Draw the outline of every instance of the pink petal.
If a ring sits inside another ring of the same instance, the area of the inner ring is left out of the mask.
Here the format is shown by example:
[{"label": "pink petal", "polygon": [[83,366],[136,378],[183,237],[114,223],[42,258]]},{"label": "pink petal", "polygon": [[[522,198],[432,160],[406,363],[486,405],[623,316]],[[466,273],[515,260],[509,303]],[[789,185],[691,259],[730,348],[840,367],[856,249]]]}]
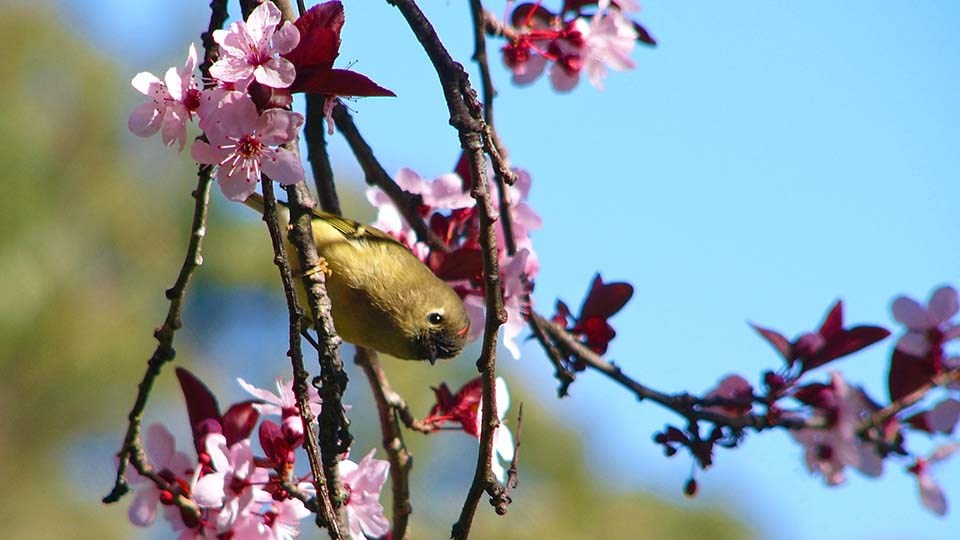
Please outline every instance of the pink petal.
[{"label": "pink petal", "polygon": [[512,68],[513,73],[512,82],[518,85],[525,85],[534,82],[543,72],[547,63],[547,59],[543,56],[535,53],[528,61],[517,65]]},{"label": "pink petal", "polygon": [[946,399],[935,406],[928,414],[928,421],[931,429],[947,434],[951,434],[960,420],[960,401],[953,399]]},{"label": "pink petal", "polygon": [[931,318],[926,309],[913,299],[901,296],[895,299],[892,306],[892,312],[895,319],[912,330],[925,330],[932,326]]},{"label": "pink petal", "polygon": [[145,442],[148,455],[154,464],[159,467],[167,467],[175,453],[175,440],[172,434],[161,424],[154,423],[149,426],[145,438]]},{"label": "pink petal", "polygon": [[183,97],[183,82],[177,69],[171,66],[166,72],[164,77],[164,81],[167,90],[174,101],[180,101]]},{"label": "pink petal", "polygon": [[934,513],[941,516],[945,515],[947,511],[947,501],[939,485],[927,474],[920,474],[918,477],[918,484],[922,505]]},{"label": "pink petal", "polygon": [[255,79],[263,85],[275,88],[285,88],[290,86],[296,78],[296,71],[294,65],[287,59],[280,57],[276,57],[271,59],[266,63],[256,67],[253,72]]},{"label": "pink petal", "polygon": [[504,420],[506,413],[510,406],[510,395],[505,380],[501,377],[497,377],[495,383],[495,397],[498,409],[499,420]]},{"label": "pink petal", "polygon": [[209,473],[198,480],[192,491],[192,496],[197,505],[203,508],[216,508],[222,506],[226,495],[224,489],[225,473]]},{"label": "pink petal", "polygon": [[267,1],[260,4],[249,16],[246,21],[247,30],[255,42],[259,42],[264,36],[269,37],[273,32],[276,26],[281,21],[281,11],[272,2]]},{"label": "pink petal", "polygon": [[297,183],[305,179],[305,174],[300,161],[297,156],[290,151],[282,148],[268,149],[263,152],[263,159],[261,163],[262,171],[273,180],[278,182],[283,185],[289,185]]},{"label": "pink petal", "polygon": [[245,168],[238,166],[231,175],[229,170],[231,166],[227,165],[218,169],[217,177],[220,188],[222,192],[229,200],[241,202],[247,199],[252,193],[256,191],[257,180],[247,176]]},{"label": "pink petal", "polygon": [[928,303],[928,308],[929,314],[934,323],[938,325],[949,320],[958,312],[958,294],[956,290],[949,286],[945,286],[936,290],[932,295]]},{"label": "pink petal", "polygon": [[172,146],[176,143],[180,151],[184,148],[186,137],[186,119],[182,114],[186,113],[177,107],[168,107],[163,116],[162,125],[161,137],[164,143],[168,146]]},{"label": "pink petal", "polygon": [[499,456],[504,461],[509,462],[513,460],[515,450],[514,441],[511,431],[505,425],[501,425],[495,430],[494,437],[494,446],[495,454]]},{"label": "pink petal", "polygon": [[[267,390],[258,388],[248,383],[243,378],[237,378],[238,382],[243,389],[250,394],[259,399],[265,401],[270,404],[277,405],[281,404],[280,398],[275,394]],[[277,407],[277,414],[279,414],[279,408]],[[265,415],[269,413],[267,413],[261,410]]]},{"label": "pink petal", "polygon": [[243,81],[253,76],[256,67],[234,57],[227,56],[220,59],[211,66],[210,71],[211,76],[217,79],[228,82],[234,82]]},{"label": "pink petal", "polygon": [[149,485],[137,491],[136,495],[128,511],[128,518],[133,525],[140,527],[146,527],[152,524],[156,520],[157,514],[157,505],[159,501],[160,492],[154,485]]},{"label": "pink petal", "polygon": [[191,42],[188,48],[188,54],[181,74],[182,78],[192,78],[193,72],[196,68],[198,60],[198,54],[195,45]]},{"label": "pink petal", "polygon": [[218,144],[222,141],[215,140],[223,136],[231,136],[238,137],[250,133],[256,128],[259,117],[255,104],[249,96],[240,92],[232,91],[224,94],[220,101],[220,105],[216,114],[212,117],[208,134],[211,138],[211,144]]},{"label": "pink petal", "polygon": [[128,120],[128,129],[137,136],[146,137],[153,135],[160,129],[162,121],[162,115],[153,101],[147,101],[137,106],[131,113]]},{"label": "pink petal", "polygon": [[263,144],[269,146],[278,146],[293,141],[297,135],[305,119],[300,114],[279,109],[269,109],[261,114],[259,118],[255,129],[260,135],[260,139]]},{"label": "pink petal", "polygon": [[461,177],[453,172],[439,176],[427,186],[428,189],[423,192],[423,199],[424,204],[437,208],[455,209],[472,207],[475,203],[474,199],[470,196],[469,192],[465,192],[463,188],[463,181]]},{"label": "pink petal", "polygon": [[215,148],[203,141],[199,140],[195,140],[191,147],[191,158],[198,163],[210,165],[217,165],[227,154],[223,151]]},{"label": "pink petal", "polygon": [[579,80],[579,72],[571,74],[557,64],[551,65],[550,74],[551,83],[554,89],[559,92],[569,92],[576,86]]},{"label": "pink petal", "polygon": [[285,22],[274,35],[273,40],[274,52],[282,55],[287,53],[294,49],[299,44],[300,38],[300,33],[296,26],[288,21]]},{"label": "pink petal", "polygon": [[394,179],[399,186],[410,193],[421,194],[429,190],[429,187],[427,183],[421,176],[411,169],[407,168],[401,168],[395,175]]},{"label": "pink petal", "polygon": [[145,95],[153,97],[162,87],[163,83],[160,79],[151,73],[147,72],[140,72],[134,76],[131,82],[133,87]]}]

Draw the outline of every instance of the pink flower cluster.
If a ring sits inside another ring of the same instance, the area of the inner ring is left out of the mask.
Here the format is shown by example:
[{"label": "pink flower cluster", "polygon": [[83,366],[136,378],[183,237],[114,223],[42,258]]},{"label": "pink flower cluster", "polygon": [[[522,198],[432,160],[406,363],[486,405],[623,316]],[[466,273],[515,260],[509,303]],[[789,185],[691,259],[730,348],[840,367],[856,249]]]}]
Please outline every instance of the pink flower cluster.
[{"label": "pink flower cluster", "polygon": [[[612,0],[575,1],[567,0],[559,13],[555,14],[543,7],[540,2],[519,4],[511,14],[512,29],[506,34],[510,42],[502,48],[504,64],[513,72],[513,83],[520,85],[530,84],[547,70],[553,88],[560,92],[570,91],[578,84],[581,74],[585,72],[592,86],[603,90],[602,80],[606,77],[608,68],[619,71],[631,70],[636,66],[629,56],[637,41],[653,45],[654,41],[642,26],[628,19],[623,13],[639,10],[639,6],[631,0]],[[594,7],[593,14],[583,14],[584,7]]]},{"label": "pink flower cluster", "polygon": [[328,113],[339,96],[385,96],[394,94],[359,73],[332,68],[340,47],[340,33],[344,20],[342,3],[329,1],[313,7],[294,23],[282,22],[280,10],[271,2],[263,2],[243,21],[232,23],[228,29],[215,31],[212,36],[220,48],[221,57],[210,67],[211,85],[203,90],[194,75],[197,65],[197,51],[193,44],[189,46],[187,59],[182,69],[170,68],[162,80],[148,72],[137,73],[131,84],[150,99],[134,109],[128,120],[129,130],[142,138],[160,132],[162,141],[168,146],[185,147],[187,124],[196,116],[205,137],[196,140],[191,149],[191,157],[199,163],[217,167],[217,179],[222,192],[231,200],[243,201],[255,190],[262,173],[285,186],[304,180],[304,170],[297,154],[284,147],[296,142],[304,117],[288,110],[293,92],[307,92],[325,95]]},{"label": "pink flower cluster", "polygon": [[[946,344],[960,336],[959,327],[953,320],[958,311],[958,294],[951,286],[937,289],[926,306],[908,297],[897,297],[892,306],[893,317],[906,328],[892,352],[888,386],[891,409],[885,409],[862,388],[850,386],[839,372],[831,371],[829,382],[807,382],[806,375],[827,364],[879,342],[891,333],[878,326],[845,327],[841,302],[835,303],[818,329],[791,340],[773,330],[754,325],[754,329],[780,354],[786,366],[778,372],[768,371],[763,374],[764,391],[759,392],[741,375],[729,375],[704,396],[701,410],[732,418],[758,413],[774,422],[784,420],[799,426],[790,433],[803,448],[805,462],[810,472],[821,475],[828,486],[844,484],[848,467],[870,477],[881,476],[886,460],[905,460],[907,471],[917,479],[921,502],[929,510],[942,516],[947,510],[946,496],[931,474],[931,467],[953,455],[960,444],[953,436],[960,421],[960,402],[954,393],[960,388],[955,382],[940,389],[948,395],[936,398],[934,378],[960,369],[960,359],[946,355]],[[705,438],[702,433],[670,427],[655,438],[670,456],[676,454],[678,447],[687,446],[702,468],[710,466],[714,445],[733,447],[740,443],[743,434],[718,427]],[[908,443],[926,435],[933,450],[925,456],[908,450]],[[782,400],[791,400],[801,407],[787,407]],[[757,407],[765,409],[762,413],[754,412]]]},{"label": "pink flower cluster", "polygon": [[[458,166],[458,172],[445,174],[429,182],[410,169],[400,169],[394,180],[406,191],[420,196],[422,201],[419,211],[431,229],[449,247],[449,252],[431,249],[426,243],[418,241],[415,232],[403,218],[388,196],[377,188],[367,190],[368,201],[379,210],[374,225],[404,243],[439,277],[447,282],[461,297],[471,321],[470,340],[478,339],[483,333],[485,308],[482,272],[482,256],[479,243],[479,220],[474,200],[466,191],[463,168]],[[510,204],[510,215],[517,252],[513,256],[506,253],[503,228],[497,227],[501,280],[508,319],[504,327],[503,344],[516,359],[521,355],[516,341],[523,329],[525,307],[523,300],[527,282],[537,276],[538,262],[529,233],[542,227],[541,219],[526,201],[531,185],[531,176],[523,169],[514,169],[518,181],[507,189],[506,197]],[[493,169],[488,165],[487,178],[493,178]],[[490,189],[494,195],[497,188],[491,180]]]},{"label": "pink flower cluster", "polygon": [[[301,520],[310,514],[302,501],[291,494],[286,486],[294,486],[306,496],[316,495],[309,477],[296,477],[294,473],[295,452],[303,443],[303,421],[298,412],[290,384],[277,380],[278,394],[256,388],[240,380],[241,386],[259,399],[235,404],[221,415],[215,398],[202,382],[186,370],[178,369],[177,374],[187,405],[197,458],[192,460],[185,453],[176,451],[174,438],[164,426],[155,423],[147,429],[145,440],[149,463],[163,483],[139,475],[131,466],[128,473],[136,494],[129,510],[129,518],[134,525],[145,527],[154,523],[160,513],[181,539],[209,538],[258,539],[290,539],[299,536]],[[372,450],[358,464],[344,458],[339,465],[345,488],[351,495],[345,509],[352,540],[364,540],[367,536],[380,537],[390,530],[379,499],[389,468],[389,461],[374,459]],[[250,439],[261,415],[279,414],[283,420],[282,426],[266,419],[260,423],[258,437],[264,456],[255,455]],[[319,413],[320,403],[315,391],[311,395],[311,411]]]}]

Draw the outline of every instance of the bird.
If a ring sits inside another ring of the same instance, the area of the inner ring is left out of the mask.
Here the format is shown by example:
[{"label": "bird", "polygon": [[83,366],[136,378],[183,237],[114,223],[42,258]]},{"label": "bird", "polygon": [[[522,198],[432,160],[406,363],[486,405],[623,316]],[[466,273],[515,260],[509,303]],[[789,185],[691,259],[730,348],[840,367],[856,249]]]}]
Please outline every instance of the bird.
[{"label": "bird", "polygon": [[[328,275],[326,283],[335,329],[344,340],[403,360],[426,360],[433,364],[439,359],[448,359],[457,356],[466,344],[471,322],[459,296],[449,285],[439,278],[403,244],[382,230],[327,212],[313,209],[311,224],[318,253],[325,263]],[[286,236],[284,242],[294,275],[302,273],[296,252]],[[263,196],[255,192],[243,203],[262,215],[264,210]],[[278,212],[281,230],[288,230],[290,215],[288,206],[279,200]],[[297,279],[297,291],[302,303],[307,298],[302,285]]]}]

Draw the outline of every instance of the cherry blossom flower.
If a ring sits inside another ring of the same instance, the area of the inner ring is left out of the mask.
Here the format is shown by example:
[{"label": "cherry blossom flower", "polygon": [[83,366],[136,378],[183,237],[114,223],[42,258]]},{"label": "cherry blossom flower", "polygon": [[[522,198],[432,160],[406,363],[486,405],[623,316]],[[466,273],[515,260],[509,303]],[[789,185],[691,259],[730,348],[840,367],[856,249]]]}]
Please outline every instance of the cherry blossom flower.
[{"label": "cherry blossom flower", "polygon": [[291,85],[296,77],[296,72],[293,64],[285,58],[277,56],[290,52],[296,47],[300,39],[300,33],[294,25],[287,21],[277,29],[281,19],[281,12],[271,1],[265,1],[255,8],[246,21],[233,22],[227,30],[216,30],[213,34],[214,40],[221,46],[221,58],[209,68],[212,76],[223,81],[247,84],[254,80],[266,86],[276,88],[285,88]]},{"label": "cherry blossom flower", "polygon": [[958,292],[953,288],[945,285],[933,292],[926,307],[909,297],[901,296],[895,299],[892,306],[893,315],[896,320],[907,327],[907,333],[897,342],[897,349],[916,357],[925,357],[935,347],[939,348],[944,342],[960,337],[960,326],[950,321],[958,313]]},{"label": "cherry blossom flower", "polygon": [[[466,383],[455,394],[451,392],[445,383],[434,389],[437,402],[431,409],[430,413],[422,422],[437,429],[447,422],[457,422],[465,432],[479,440],[482,420],[482,379],[478,377]],[[499,424],[494,433],[494,452],[491,458],[491,468],[501,482],[505,481],[506,470],[501,462],[512,463],[515,450],[512,434],[504,422],[510,403],[510,396],[504,379],[497,377],[495,389]]]},{"label": "cherry blossom flower", "polygon": [[856,468],[867,476],[876,477],[882,473],[883,459],[869,446],[861,443],[855,431],[862,414],[869,413],[876,408],[862,390],[849,387],[838,372],[831,372],[831,385],[808,385],[805,392],[801,389],[796,397],[809,404],[813,404],[819,415],[827,421],[828,427],[824,429],[806,428],[790,432],[795,440],[804,446],[807,468],[812,473],[820,473],[828,486],[840,485],[845,479],[844,468],[848,466]]},{"label": "cherry blossom flower", "polygon": [[[303,438],[303,427],[293,388],[293,379],[284,384],[282,377],[277,377],[276,382],[277,394],[255,387],[240,378],[237,379],[242,388],[255,397],[265,402],[252,405],[263,415],[278,415],[282,417],[282,429],[289,443],[295,443]],[[311,412],[315,419],[320,414],[321,402],[317,389],[309,385],[308,390]],[[349,405],[344,407],[349,410]]]},{"label": "cherry blossom flower", "polygon": [[946,498],[940,486],[930,474],[930,467],[952,456],[960,447],[960,443],[950,443],[938,447],[928,458],[918,458],[914,464],[907,470],[917,478],[921,502],[928,510],[940,516],[946,515],[948,506]]},{"label": "cherry blossom flower", "polygon": [[[176,451],[174,438],[162,424],[152,424],[146,429],[145,440],[146,451],[151,466],[157,470],[159,475],[173,487],[179,489],[181,493],[189,494],[189,486],[188,479],[194,467],[193,461],[184,453]],[[128,512],[128,517],[132,524],[144,528],[155,522],[157,515],[157,504],[161,503],[174,510],[173,514],[178,515],[176,508],[171,506],[177,494],[161,489],[151,480],[138,474],[133,467],[128,465],[128,476],[130,484],[134,486],[136,494]]]},{"label": "cherry blossom flower", "polygon": [[227,531],[253,503],[255,499],[262,499],[263,486],[270,477],[267,470],[256,467],[251,446],[247,438],[228,447],[224,436],[220,434],[210,434],[206,440],[206,454],[209,458],[214,471],[198,478],[193,487],[193,498],[201,508],[221,508],[217,515],[216,522],[217,532]]},{"label": "cherry blossom flower", "polygon": [[234,538],[241,539],[289,540],[299,537],[300,532],[300,521],[312,513],[305,507],[302,502],[296,499],[288,499],[280,502],[271,500],[266,508],[256,513],[251,512],[242,516],[233,527]]},{"label": "cherry blossom flower", "polygon": [[206,133],[210,143],[196,140],[191,149],[191,155],[195,161],[203,164],[218,165],[217,177],[221,190],[230,200],[239,201],[245,200],[254,191],[262,173],[284,185],[294,184],[305,179],[302,165],[295,154],[284,148],[273,148],[294,140],[303,122],[303,117],[296,113],[278,109],[269,109],[259,114],[252,100],[246,95],[239,92],[229,92],[224,95],[217,110],[211,118]]},{"label": "cherry blossom flower", "polygon": [[622,15],[619,9],[609,9],[609,2],[601,1],[597,12],[588,23],[582,19],[577,19],[577,28],[584,37],[583,63],[582,67],[593,86],[599,90],[603,90],[602,79],[606,77],[608,67],[617,71],[633,70],[636,66],[629,56],[635,46],[639,36],[632,22]]},{"label": "cherry blossom flower", "polygon": [[128,130],[141,137],[148,137],[160,130],[163,143],[168,146],[178,145],[181,151],[185,145],[187,123],[201,106],[201,91],[193,75],[197,62],[197,51],[192,42],[188,49],[188,54],[183,68],[179,70],[173,67],[168,69],[163,80],[148,72],[140,72],[132,79],[132,86],[151,99],[136,107],[131,113],[128,120]]},{"label": "cherry blossom flower", "polygon": [[[525,287],[523,281],[529,253],[528,249],[523,249],[513,256],[503,257],[501,261],[501,280],[503,284],[503,296],[504,308],[507,314],[507,321],[503,326],[503,336],[502,343],[515,359],[520,359],[520,351],[517,339],[524,330],[525,322],[524,314],[529,308],[524,302]],[[483,289],[473,288],[465,284],[454,287],[461,295],[466,294],[464,298],[464,307],[471,321],[469,339],[474,340],[482,336],[484,329],[486,304]]]},{"label": "cherry blossom flower", "polygon": [[368,537],[380,537],[389,531],[389,523],[384,514],[379,498],[388,474],[390,465],[386,460],[372,459],[376,449],[372,449],[358,464],[345,458],[337,465],[344,488],[347,493],[347,500],[345,504],[345,512],[352,540],[364,540]]}]

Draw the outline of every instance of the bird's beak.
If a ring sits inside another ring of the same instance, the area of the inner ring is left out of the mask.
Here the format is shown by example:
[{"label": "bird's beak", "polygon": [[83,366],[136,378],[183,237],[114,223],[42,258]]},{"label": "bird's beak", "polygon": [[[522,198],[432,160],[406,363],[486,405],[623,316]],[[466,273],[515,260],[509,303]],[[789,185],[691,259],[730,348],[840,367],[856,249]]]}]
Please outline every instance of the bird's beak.
[{"label": "bird's beak", "polygon": [[436,357],[434,356],[430,356],[428,359],[428,360],[432,367],[436,362]]}]

